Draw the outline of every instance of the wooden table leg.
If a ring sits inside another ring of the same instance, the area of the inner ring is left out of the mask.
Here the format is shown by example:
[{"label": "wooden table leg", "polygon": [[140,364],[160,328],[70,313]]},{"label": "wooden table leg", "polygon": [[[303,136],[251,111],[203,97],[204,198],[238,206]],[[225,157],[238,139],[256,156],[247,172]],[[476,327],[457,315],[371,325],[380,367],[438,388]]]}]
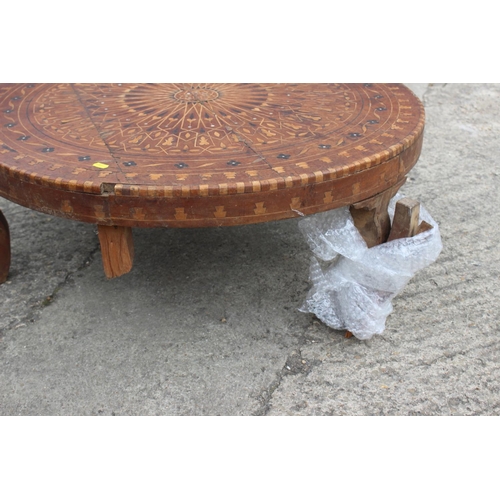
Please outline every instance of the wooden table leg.
[{"label": "wooden table leg", "polygon": [[104,271],[107,278],[112,278],[120,276],[127,273],[131,270],[133,265],[134,251],[132,232],[131,227],[117,226],[108,226],[98,225],[98,233],[101,249]]},{"label": "wooden table leg", "polygon": [[389,189],[373,197],[355,204],[350,207],[350,211],[354,221],[355,226],[363,237],[369,248],[386,242],[389,236],[391,229],[390,218],[388,212],[388,206],[390,201],[404,183],[406,179],[404,179]]},{"label": "wooden table leg", "polygon": [[8,223],[0,209],[0,284],[5,282],[7,279],[9,271],[11,259],[11,255],[10,236]]}]

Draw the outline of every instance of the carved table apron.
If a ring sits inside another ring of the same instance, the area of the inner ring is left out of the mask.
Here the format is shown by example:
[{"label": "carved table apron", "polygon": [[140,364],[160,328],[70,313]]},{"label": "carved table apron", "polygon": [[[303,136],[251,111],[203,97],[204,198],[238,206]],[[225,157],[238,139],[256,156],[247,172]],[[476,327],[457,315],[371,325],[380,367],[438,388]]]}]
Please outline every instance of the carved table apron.
[{"label": "carved table apron", "polygon": [[[386,206],[418,159],[422,146],[424,115],[422,103],[402,84],[0,84],[0,195],[23,206],[57,216],[97,224],[105,273],[110,279],[130,271],[133,261],[132,227],[199,227],[240,225],[302,216],[349,205],[357,226],[370,247],[386,240],[390,226]],[[6,281],[10,260],[10,242],[7,222],[0,211],[0,282]]]}]

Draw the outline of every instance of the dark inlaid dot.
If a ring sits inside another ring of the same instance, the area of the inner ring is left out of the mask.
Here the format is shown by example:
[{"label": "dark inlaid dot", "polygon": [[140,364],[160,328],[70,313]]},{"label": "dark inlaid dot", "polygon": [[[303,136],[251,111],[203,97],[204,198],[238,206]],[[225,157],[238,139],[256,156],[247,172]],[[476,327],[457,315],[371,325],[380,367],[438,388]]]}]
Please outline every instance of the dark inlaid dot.
[{"label": "dark inlaid dot", "polygon": [[361,137],[361,134],[359,133],[349,133],[349,136],[353,138]]},{"label": "dark inlaid dot", "polygon": [[380,122],[377,120],[370,120],[366,123],[371,124],[377,124]]},{"label": "dark inlaid dot", "polygon": [[54,150],[54,148],[46,147],[48,148],[43,148],[42,151],[44,153],[53,152]]},{"label": "dark inlaid dot", "polygon": [[14,127],[16,124],[14,123],[8,123],[10,124],[6,124],[5,127],[10,128]]},{"label": "dark inlaid dot", "polygon": [[232,166],[236,166],[241,164],[242,163],[234,160],[232,160],[227,162],[227,165]]},{"label": "dark inlaid dot", "polygon": [[25,140],[29,139],[30,136],[22,135],[16,140],[26,141]]},{"label": "dark inlaid dot", "polygon": [[180,169],[187,168],[188,166],[189,165],[182,162],[174,164],[174,166]]},{"label": "dark inlaid dot", "polygon": [[89,156],[79,156],[78,159],[78,161],[87,161],[91,159],[91,157]]},{"label": "dark inlaid dot", "polygon": [[384,107],[379,107],[375,109],[377,110],[375,111],[385,111],[388,109]]},{"label": "dark inlaid dot", "polygon": [[322,149],[330,149],[331,147],[331,145],[327,144],[320,144],[318,147]]},{"label": "dark inlaid dot", "polygon": [[280,154],[276,157],[279,159],[289,159],[290,157],[290,155],[288,154]]},{"label": "dark inlaid dot", "polygon": [[123,165],[128,167],[131,166],[136,166],[136,163],[133,161],[126,161],[128,162],[123,162]]}]

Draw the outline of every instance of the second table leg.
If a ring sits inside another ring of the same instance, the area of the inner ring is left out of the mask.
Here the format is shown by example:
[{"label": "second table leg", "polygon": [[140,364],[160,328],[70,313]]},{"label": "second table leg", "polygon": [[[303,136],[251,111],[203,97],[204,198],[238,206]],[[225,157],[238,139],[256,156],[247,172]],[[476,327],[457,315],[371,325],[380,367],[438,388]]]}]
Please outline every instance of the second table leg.
[{"label": "second table leg", "polygon": [[103,266],[106,277],[111,278],[117,277],[127,273],[131,270],[133,265],[134,251],[132,232],[131,227],[117,226],[108,226],[98,225],[98,232],[101,249]]}]

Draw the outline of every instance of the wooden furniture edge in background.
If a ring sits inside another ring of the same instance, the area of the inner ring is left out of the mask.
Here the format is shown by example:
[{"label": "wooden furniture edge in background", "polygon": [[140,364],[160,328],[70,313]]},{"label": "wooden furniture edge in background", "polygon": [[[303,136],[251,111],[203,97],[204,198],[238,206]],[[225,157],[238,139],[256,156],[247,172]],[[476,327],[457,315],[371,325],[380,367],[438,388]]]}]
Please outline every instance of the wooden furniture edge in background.
[{"label": "wooden furniture edge in background", "polygon": [[8,275],[10,266],[11,258],[10,235],[8,223],[1,210],[0,211],[0,284],[6,282]]}]

